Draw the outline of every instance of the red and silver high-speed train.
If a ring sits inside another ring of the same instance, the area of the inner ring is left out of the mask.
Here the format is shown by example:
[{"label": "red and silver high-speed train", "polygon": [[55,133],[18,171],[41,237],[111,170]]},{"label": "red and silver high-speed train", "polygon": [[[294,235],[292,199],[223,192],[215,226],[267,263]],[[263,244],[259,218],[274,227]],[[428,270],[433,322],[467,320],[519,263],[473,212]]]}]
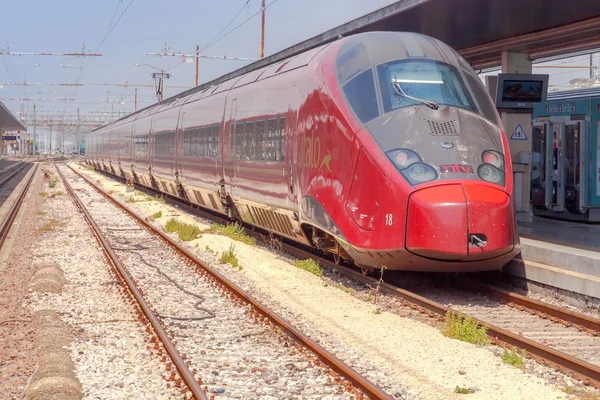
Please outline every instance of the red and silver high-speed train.
[{"label": "red and silver high-speed train", "polygon": [[433,38],[416,33],[372,32],[347,37],[260,68],[247,68],[248,73],[234,73],[167,100],[137,112],[94,131],[87,140],[86,161],[103,170],[296,241],[332,253],[336,262],[351,260],[365,272],[383,265],[388,269],[422,271],[476,271],[500,269],[520,251],[512,196],[513,184],[509,148],[500,118],[485,88],[468,63],[450,47]]}]

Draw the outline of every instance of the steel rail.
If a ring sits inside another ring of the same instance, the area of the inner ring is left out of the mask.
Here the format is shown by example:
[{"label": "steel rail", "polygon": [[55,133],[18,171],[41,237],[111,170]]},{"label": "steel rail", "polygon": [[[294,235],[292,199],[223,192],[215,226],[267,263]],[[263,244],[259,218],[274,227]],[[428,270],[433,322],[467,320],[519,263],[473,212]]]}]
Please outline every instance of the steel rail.
[{"label": "steel rail", "polygon": [[542,317],[554,318],[556,322],[561,319],[561,323],[571,326],[581,327],[581,330],[586,330],[594,336],[600,335],[600,319],[592,317],[566,309],[565,309],[503,289],[486,283],[475,281],[471,279],[455,279],[455,284],[473,291],[480,291],[510,304],[524,307],[531,310],[535,310]]},{"label": "steel rail", "polygon": [[70,165],[66,164],[76,175],[83,179],[99,193],[113,204],[134,218],[149,231],[157,235],[183,255],[190,261],[201,268],[226,287],[241,299],[250,304],[259,312],[266,317],[295,340],[309,349],[323,362],[337,373],[345,378],[372,399],[394,399],[390,395],[353,369],[300,331],[284,319],[246,293],[234,283],[203,262],[190,252],[172,240],[169,236],[157,229],[136,213],[132,211],[109,195],[95,183],[74,169]]},{"label": "steel rail", "polygon": [[23,163],[23,164],[20,163],[15,166],[10,167],[0,172],[0,173],[4,173],[12,171],[13,168],[18,168],[13,172],[11,173],[0,181],[0,187],[2,187],[21,171],[28,165],[27,163]]},{"label": "steel rail", "polygon": [[[494,343],[502,343],[525,350],[542,365],[551,366],[561,373],[565,368],[569,373],[568,374],[600,389],[600,368],[592,364],[520,336],[504,329],[487,324],[483,321],[473,318],[480,326],[487,326],[488,332]],[[419,295],[384,282],[380,284],[378,280],[360,273],[350,268],[338,265],[320,255],[282,241],[282,250],[299,257],[310,258],[318,258],[321,264],[333,269],[348,277],[365,284],[379,287],[382,292],[392,296],[398,297],[433,318],[437,316],[438,320],[443,320],[447,313],[453,310]],[[225,222],[230,222],[225,218],[204,210],[191,206],[182,200],[148,187],[142,186],[145,190],[162,194],[176,202],[195,212],[199,212],[208,218]],[[541,312],[569,321],[576,321],[567,319],[569,312],[560,314],[550,309]],[[577,324],[588,327],[594,325],[594,321],[583,322],[587,319],[584,315]],[[511,301],[524,305],[524,300],[515,295]],[[247,229],[247,233],[260,239],[260,233]],[[97,171],[104,175],[122,180],[122,178],[103,171]],[[535,306],[537,310],[541,311],[545,304],[541,303]]]},{"label": "steel rail", "polygon": [[[36,165],[27,182],[20,193],[2,222],[0,226],[0,248],[2,247],[9,233],[18,212],[21,206],[38,169],[38,165]],[[26,165],[17,171],[17,173],[27,166]],[[7,181],[3,181],[0,186],[4,185]]]},{"label": "steel rail", "polygon": [[[479,326],[486,326],[488,335],[495,344],[502,343],[525,350],[542,365],[552,367],[559,372],[564,372],[563,368],[567,370],[567,375],[578,378],[588,385],[600,388],[600,367],[574,357],[570,355],[495,326],[478,319],[472,318]],[[320,262],[348,277],[370,285],[379,285],[380,290],[389,295],[398,297],[422,310],[420,311],[432,317],[437,315],[440,320],[449,312],[457,312],[443,305],[411,292],[395,286],[361,274],[347,267],[339,266],[332,262],[321,257]],[[316,257],[312,253],[284,243],[285,250],[306,257]],[[540,303],[535,306],[541,309],[546,304]],[[553,311],[548,308],[545,312],[550,315]],[[586,320],[585,316],[580,320]],[[563,316],[568,317],[563,312]]]},{"label": "steel rail", "polygon": [[101,232],[98,226],[85,206],[77,196],[64,176],[56,164],[55,166],[67,192],[75,205],[83,214],[93,233],[101,244],[105,253],[126,283],[130,291],[137,301],[140,307],[153,327],[157,335],[161,341],[182,378],[197,400],[208,400],[207,396],[196,381],[194,376],[187,366],[185,362],[169,338],[165,330],[137,287],[112,248]]}]

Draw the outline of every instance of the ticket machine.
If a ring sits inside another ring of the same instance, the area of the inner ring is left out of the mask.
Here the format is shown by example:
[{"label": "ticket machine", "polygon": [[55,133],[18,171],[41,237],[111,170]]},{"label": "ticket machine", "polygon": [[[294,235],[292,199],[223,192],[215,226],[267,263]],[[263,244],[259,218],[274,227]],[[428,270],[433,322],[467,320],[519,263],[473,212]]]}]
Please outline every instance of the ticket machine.
[{"label": "ticket machine", "polygon": [[568,220],[576,220],[594,222],[600,222],[600,145],[598,136],[600,119],[600,98],[564,99],[547,101],[534,105],[532,136],[531,200],[532,210],[535,215],[551,217]]}]

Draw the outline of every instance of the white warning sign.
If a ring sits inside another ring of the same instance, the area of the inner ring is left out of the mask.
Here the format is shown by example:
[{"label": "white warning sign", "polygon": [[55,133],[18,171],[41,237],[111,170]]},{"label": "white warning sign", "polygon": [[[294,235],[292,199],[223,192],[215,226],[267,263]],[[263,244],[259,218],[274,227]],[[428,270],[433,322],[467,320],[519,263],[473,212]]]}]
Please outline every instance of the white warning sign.
[{"label": "white warning sign", "polygon": [[521,125],[519,124],[518,124],[510,138],[512,140],[527,140],[527,137]]}]

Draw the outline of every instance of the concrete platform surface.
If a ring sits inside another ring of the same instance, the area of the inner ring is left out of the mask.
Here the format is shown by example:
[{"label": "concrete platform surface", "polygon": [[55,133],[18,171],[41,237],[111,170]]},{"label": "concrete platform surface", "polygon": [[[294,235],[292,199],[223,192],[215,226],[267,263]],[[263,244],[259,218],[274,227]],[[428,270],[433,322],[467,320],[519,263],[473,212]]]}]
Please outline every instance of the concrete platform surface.
[{"label": "concrete platform surface", "polygon": [[508,274],[568,291],[600,299],[600,225],[585,224],[519,215],[518,220],[518,227],[521,240],[521,254],[502,270]]}]

